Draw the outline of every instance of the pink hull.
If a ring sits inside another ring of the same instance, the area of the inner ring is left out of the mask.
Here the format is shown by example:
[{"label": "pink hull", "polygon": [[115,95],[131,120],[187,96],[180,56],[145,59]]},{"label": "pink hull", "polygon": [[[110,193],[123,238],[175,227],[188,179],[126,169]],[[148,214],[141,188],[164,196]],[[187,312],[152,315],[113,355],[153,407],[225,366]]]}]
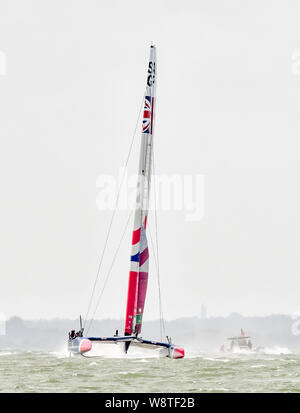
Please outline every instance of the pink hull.
[{"label": "pink hull", "polygon": [[88,339],[84,339],[80,341],[80,345],[79,350],[80,353],[84,353],[91,350],[92,346],[92,342]]},{"label": "pink hull", "polygon": [[184,349],[179,347],[175,347],[172,354],[172,358],[174,359],[183,358],[185,356],[185,352]]}]

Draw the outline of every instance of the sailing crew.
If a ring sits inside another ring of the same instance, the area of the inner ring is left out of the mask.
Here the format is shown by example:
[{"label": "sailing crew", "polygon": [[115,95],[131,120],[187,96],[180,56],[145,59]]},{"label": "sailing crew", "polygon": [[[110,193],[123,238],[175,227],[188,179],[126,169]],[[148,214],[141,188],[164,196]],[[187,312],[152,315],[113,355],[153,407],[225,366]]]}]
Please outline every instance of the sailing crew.
[{"label": "sailing crew", "polygon": [[70,334],[69,332],[69,337],[70,339],[74,339],[76,337],[75,330],[71,330]]}]

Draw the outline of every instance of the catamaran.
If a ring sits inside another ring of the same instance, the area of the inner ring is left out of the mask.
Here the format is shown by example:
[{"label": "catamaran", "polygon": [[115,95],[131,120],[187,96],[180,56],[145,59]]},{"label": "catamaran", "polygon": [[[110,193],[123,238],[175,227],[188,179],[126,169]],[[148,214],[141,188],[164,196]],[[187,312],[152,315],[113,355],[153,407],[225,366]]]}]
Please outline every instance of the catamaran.
[{"label": "catamaran", "polygon": [[146,84],[146,89],[144,99],[144,110],[143,114],[138,177],[136,205],[134,217],[134,226],[132,236],[132,240],[130,266],[124,334],[120,336],[117,330],[115,336],[103,337],[85,337],[81,317],[80,320],[80,329],[76,334],[74,329],[69,333],[68,350],[72,353],[84,355],[92,349],[94,343],[115,343],[121,345],[125,354],[133,347],[138,347],[148,349],[155,349],[159,350],[159,355],[169,357],[174,359],[183,358],[185,353],[183,348],[172,344],[171,339],[167,338],[167,342],[148,340],[141,338],[142,322],[148,282],[149,268],[149,254],[147,236],[147,220],[148,216],[153,145],[154,121],[156,94],[156,47],[151,44]]}]

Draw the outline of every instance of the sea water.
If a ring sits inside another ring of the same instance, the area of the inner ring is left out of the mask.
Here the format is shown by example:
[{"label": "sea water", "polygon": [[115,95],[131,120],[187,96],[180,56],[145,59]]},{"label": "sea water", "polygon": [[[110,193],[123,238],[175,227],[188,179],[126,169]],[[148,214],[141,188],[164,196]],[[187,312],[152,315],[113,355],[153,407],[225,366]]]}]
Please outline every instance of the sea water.
[{"label": "sea water", "polygon": [[58,352],[22,352],[4,351],[0,352],[0,392],[148,392],[281,392],[300,392],[300,354],[291,353],[286,349],[275,349],[267,351],[263,354],[231,354],[211,353],[187,354],[186,358],[178,360],[153,357],[99,357],[87,358],[80,356],[70,356],[66,351]]}]

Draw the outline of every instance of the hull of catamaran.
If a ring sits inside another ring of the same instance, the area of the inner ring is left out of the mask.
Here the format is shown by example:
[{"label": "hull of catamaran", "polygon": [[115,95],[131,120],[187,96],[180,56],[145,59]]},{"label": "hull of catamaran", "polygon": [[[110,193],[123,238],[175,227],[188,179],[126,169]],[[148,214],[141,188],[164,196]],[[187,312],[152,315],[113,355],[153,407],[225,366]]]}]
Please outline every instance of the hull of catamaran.
[{"label": "hull of catamaran", "polygon": [[71,339],[68,340],[68,350],[70,353],[77,354],[83,354],[91,350],[92,348],[92,343],[88,338],[78,337],[77,338]]},{"label": "hull of catamaran", "polygon": [[[175,359],[183,358],[185,354],[184,349],[172,344],[140,339],[142,338],[123,336],[125,337],[77,337],[68,341],[68,351],[73,354],[89,356],[95,356],[104,354],[99,349],[99,344],[101,347],[107,345],[118,346],[119,353],[124,355],[126,354],[134,356],[140,354],[161,357],[167,357]],[[115,354],[117,354],[116,350]]]}]

